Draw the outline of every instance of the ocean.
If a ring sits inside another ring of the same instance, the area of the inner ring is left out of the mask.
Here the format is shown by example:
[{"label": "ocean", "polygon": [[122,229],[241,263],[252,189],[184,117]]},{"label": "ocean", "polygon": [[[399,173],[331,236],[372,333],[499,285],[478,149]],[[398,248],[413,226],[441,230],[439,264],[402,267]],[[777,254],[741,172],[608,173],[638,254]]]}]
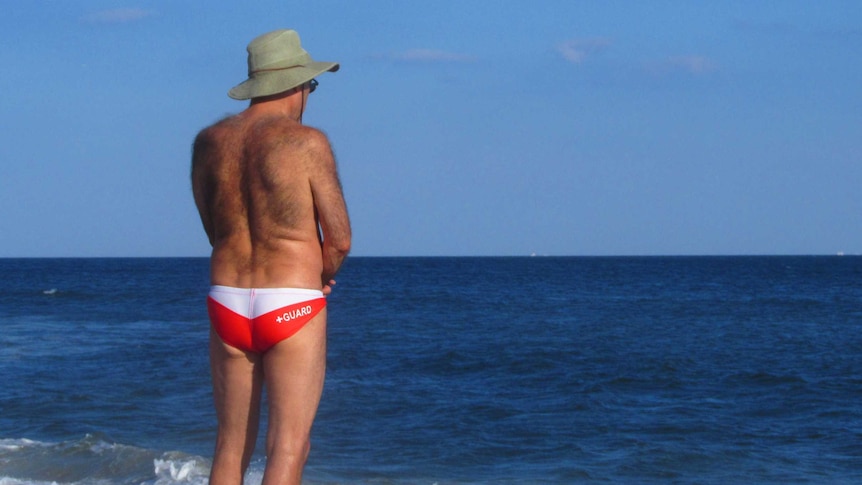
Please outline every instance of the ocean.
[{"label": "ocean", "polygon": [[[687,483],[708,484],[862,483],[862,256],[778,257],[349,258],[329,299],[328,375],[314,431],[304,482],[312,484],[472,484]],[[204,484],[207,479],[215,432],[207,354],[208,262],[202,258],[168,259],[0,259],[0,485],[51,484]],[[265,461],[260,445],[246,481],[259,484]]]}]

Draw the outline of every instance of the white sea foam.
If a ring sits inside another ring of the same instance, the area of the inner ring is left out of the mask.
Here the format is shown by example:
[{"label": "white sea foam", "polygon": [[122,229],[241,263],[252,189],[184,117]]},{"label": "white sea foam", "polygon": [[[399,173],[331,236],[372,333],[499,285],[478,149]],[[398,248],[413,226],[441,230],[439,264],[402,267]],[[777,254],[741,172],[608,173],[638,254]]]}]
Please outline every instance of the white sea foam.
[{"label": "white sea foam", "polygon": [[250,485],[257,485],[261,484],[263,476],[263,471],[260,471],[252,469],[246,473],[244,483]]},{"label": "white sea foam", "polygon": [[[208,483],[210,468],[209,462],[199,457],[172,452],[164,454],[162,458],[154,460],[156,479],[151,482],[147,482],[146,485],[164,485],[183,484],[202,485]],[[262,482],[264,461],[252,464],[244,479],[243,483],[247,485],[258,485]]]},{"label": "white sea foam", "polygon": [[0,439],[0,450],[5,450],[14,451],[19,450],[25,447],[32,446],[46,446],[46,444],[31,440],[27,439]]},{"label": "white sea foam", "polygon": [[203,484],[207,483],[210,469],[209,465],[198,457],[188,456],[181,456],[178,454],[166,453],[163,457],[154,460],[154,470],[156,478],[152,483],[156,485],[183,484]]},{"label": "white sea foam", "polygon": [[57,482],[43,482],[28,480],[23,480],[15,478],[7,477],[0,477],[0,485],[58,485]]},{"label": "white sea foam", "polygon": [[110,485],[118,483],[140,483],[144,485],[203,485],[207,483],[210,467],[208,459],[175,451],[163,452],[117,443],[89,434],[80,440],[57,443],[49,443],[25,439],[0,439],[0,485]]}]

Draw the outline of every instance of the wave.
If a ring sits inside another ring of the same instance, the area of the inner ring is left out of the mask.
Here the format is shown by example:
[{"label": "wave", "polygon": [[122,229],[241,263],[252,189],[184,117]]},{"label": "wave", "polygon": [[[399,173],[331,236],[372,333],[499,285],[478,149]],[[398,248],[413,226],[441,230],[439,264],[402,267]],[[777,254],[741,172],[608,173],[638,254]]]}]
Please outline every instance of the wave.
[{"label": "wave", "polygon": [[112,442],[106,438],[88,434],[79,440],[53,443],[24,439],[0,439],[0,485],[110,485],[117,484],[170,485],[174,484],[193,485],[207,484],[211,462],[201,457],[176,451],[161,452]]}]

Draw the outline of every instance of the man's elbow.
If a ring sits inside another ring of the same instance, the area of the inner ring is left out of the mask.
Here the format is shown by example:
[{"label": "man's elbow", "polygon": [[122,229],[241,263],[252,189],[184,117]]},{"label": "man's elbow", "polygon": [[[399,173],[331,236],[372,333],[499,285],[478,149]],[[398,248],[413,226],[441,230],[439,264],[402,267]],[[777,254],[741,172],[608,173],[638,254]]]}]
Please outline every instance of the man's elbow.
[{"label": "man's elbow", "polygon": [[350,238],[344,238],[334,241],[332,241],[331,246],[332,250],[342,255],[346,256],[349,252],[351,248],[351,242]]},{"label": "man's elbow", "polygon": [[346,255],[351,250],[351,237],[349,233],[342,235],[331,235],[328,237],[324,234],[323,247],[324,251],[340,255]]}]

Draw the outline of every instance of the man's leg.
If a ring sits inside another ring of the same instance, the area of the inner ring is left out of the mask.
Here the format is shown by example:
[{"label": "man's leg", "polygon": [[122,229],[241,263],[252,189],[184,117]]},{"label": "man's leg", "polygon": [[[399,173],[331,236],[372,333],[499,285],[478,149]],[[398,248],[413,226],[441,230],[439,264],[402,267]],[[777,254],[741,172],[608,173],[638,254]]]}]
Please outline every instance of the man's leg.
[{"label": "man's leg", "polygon": [[309,450],[309,436],[323,388],[326,363],[326,309],[322,309],[309,323],[293,336],[275,345],[264,354],[263,361],[269,407],[267,438],[267,464],[262,484],[299,484]]},{"label": "man's leg", "polygon": [[215,453],[210,478],[210,485],[230,485],[241,484],[255,446],[259,424],[262,381],[262,369],[259,355],[241,351],[224,343],[212,329],[210,335],[210,360],[213,388],[214,403],[218,420],[218,430]]}]

